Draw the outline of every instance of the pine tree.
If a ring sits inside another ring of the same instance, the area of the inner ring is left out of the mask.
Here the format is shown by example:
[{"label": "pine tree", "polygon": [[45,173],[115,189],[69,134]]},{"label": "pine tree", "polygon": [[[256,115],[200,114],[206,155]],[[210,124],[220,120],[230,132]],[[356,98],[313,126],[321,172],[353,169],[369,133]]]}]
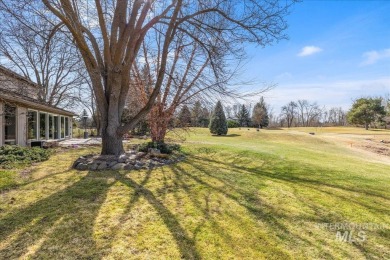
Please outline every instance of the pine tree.
[{"label": "pine tree", "polygon": [[256,103],[256,104],[253,110],[252,117],[252,122],[257,126],[260,128],[267,127],[269,123],[269,120],[268,111],[266,107],[266,103],[264,101],[263,97],[261,97],[260,102]]},{"label": "pine tree", "polygon": [[198,127],[200,126],[200,123],[202,111],[202,106],[200,102],[201,101],[196,101],[193,107],[191,112],[192,116],[192,122],[193,126]]},{"label": "pine tree", "polygon": [[210,114],[209,110],[205,107],[203,107],[201,113],[200,120],[199,122],[201,127],[208,127],[208,126],[210,122]]},{"label": "pine tree", "polygon": [[191,113],[189,109],[186,105],[184,105],[181,110],[178,117],[178,126],[181,127],[186,127],[191,126]]},{"label": "pine tree", "polygon": [[240,109],[237,116],[240,126],[245,127],[245,126],[249,126],[250,122],[249,112],[245,105],[242,105],[240,108]]},{"label": "pine tree", "polygon": [[211,117],[209,128],[211,133],[213,134],[220,135],[226,135],[228,131],[226,119],[221,102],[219,101],[218,101],[215,108],[213,113]]}]

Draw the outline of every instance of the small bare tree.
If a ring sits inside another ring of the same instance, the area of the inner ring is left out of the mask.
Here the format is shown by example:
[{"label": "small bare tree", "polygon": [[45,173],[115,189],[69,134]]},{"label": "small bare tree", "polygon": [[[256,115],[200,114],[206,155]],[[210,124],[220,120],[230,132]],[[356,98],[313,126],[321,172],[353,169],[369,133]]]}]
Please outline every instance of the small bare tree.
[{"label": "small bare tree", "polygon": [[287,127],[290,128],[292,125],[294,121],[295,118],[296,120],[297,106],[298,106],[296,102],[292,101],[286,105],[282,107],[281,115],[282,115],[287,123]]}]

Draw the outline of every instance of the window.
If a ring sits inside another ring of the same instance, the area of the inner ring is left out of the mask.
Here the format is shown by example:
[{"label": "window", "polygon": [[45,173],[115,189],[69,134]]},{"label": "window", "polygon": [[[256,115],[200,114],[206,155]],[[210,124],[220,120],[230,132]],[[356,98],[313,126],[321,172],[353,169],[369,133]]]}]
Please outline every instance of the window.
[{"label": "window", "polygon": [[33,140],[37,139],[38,121],[38,113],[35,111],[28,111],[28,118],[27,116],[28,124],[28,139],[32,139]]},{"label": "window", "polygon": [[58,123],[59,123],[58,116],[54,116],[54,139],[58,139],[59,138],[59,134]]},{"label": "window", "polygon": [[54,119],[52,115],[49,115],[49,139],[53,139],[55,138],[54,135]]},{"label": "window", "polygon": [[61,138],[65,138],[65,118],[63,117],[61,117]]},{"label": "window", "polygon": [[40,129],[39,133],[40,133],[39,135],[40,139],[45,139],[46,137],[46,113],[39,113],[39,131]]},{"label": "window", "polygon": [[4,125],[5,123],[4,131],[5,143],[8,144],[16,144],[16,107],[15,107],[5,104],[4,109]]},{"label": "window", "polygon": [[71,118],[66,117],[65,120],[65,136],[69,136],[69,119]]}]

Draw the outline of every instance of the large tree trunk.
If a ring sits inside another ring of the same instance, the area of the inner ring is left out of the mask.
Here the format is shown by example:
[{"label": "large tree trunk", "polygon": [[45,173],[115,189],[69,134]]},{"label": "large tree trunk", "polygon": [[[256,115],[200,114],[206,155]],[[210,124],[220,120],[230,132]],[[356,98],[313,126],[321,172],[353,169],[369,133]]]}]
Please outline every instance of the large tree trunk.
[{"label": "large tree trunk", "polygon": [[122,143],[123,138],[123,134],[118,134],[118,129],[121,125],[121,120],[119,116],[118,117],[119,113],[118,109],[114,109],[112,104],[110,104],[111,111],[105,114],[105,116],[101,118],[102,143],[102,147],[101,154],[104,155],[113,155],[118,156],[124,153],[123,142]]},{"label": "large tree trunk", "polygon": [[113,135],[104,129],[102,131],[102,147],[101,154],[104,155],[113,155],[118,156],[124,153],[123,142],[122,143],[123,138],[122,137],[115,134]]},{"label": "large tree trunk", "polygon": [[366,121],[365,125],[365,129],[368,130],[369,125]]}]

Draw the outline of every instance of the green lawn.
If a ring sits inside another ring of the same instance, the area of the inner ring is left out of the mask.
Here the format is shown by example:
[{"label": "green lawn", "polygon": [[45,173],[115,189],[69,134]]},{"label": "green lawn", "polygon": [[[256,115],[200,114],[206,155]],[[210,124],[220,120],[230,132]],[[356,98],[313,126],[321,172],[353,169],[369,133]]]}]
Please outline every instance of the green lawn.
[{"label": "green lawn", "polygon": [[[74,159],[79,155],[89,153],[97,148],[72,150],[52,156],[50,160],[33,167],[29,179],[19,182],[0,194],[0,259],[28,258],[51,259],[181,259],[309,259],[341,259],[390,259],[390,164],[374,162],[356,151],[330,141],[320,135],[311,136],[303,131],[279,130],[230,130],[227,137],[210,136],[207,129],[192,129],[182,149],[187,153],[187,159],[178,164],[148,171],[92,172],[79,172],[69,169]],[[336,231],[323,227],[324,223],[373,223],[388,227],[365,230],[365,241],[359,241],[357,233],[353,233],[354,243],[336,241]],[[387,130],[381,134],[390,134]]]}]

